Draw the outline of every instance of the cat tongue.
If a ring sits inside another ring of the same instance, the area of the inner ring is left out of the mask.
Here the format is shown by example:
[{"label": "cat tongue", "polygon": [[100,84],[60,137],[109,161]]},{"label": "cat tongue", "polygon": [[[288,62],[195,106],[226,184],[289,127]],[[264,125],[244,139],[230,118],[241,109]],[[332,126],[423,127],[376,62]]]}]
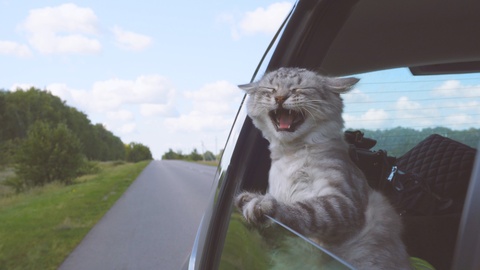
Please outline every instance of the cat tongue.
[{"label": "cat tongue", "polygon": [[289,129],[292,124],[294,120],[294,116],[293,114],[289,114],[288,111],[286,111],[282,113],[278,116],[279,129]]}]

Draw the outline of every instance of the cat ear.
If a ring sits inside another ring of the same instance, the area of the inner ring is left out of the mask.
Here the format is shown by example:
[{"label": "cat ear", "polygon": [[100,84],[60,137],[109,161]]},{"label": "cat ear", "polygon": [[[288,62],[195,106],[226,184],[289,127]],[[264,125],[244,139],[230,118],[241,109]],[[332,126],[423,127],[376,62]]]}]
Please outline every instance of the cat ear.
[{"label": "cat ear", "polygon": [[238,85],[239,88],[243,90],[248,94],[249,94],[255,89],[257,85],[254,83],[250,83],[248,84]]},{"label": "cat ear", "polygon": [[348,77],[350,78],[327,78],[326,81],[326,85],[328,89],[336,93],[340,94],[348,92],[360,79],[352,77]]}]

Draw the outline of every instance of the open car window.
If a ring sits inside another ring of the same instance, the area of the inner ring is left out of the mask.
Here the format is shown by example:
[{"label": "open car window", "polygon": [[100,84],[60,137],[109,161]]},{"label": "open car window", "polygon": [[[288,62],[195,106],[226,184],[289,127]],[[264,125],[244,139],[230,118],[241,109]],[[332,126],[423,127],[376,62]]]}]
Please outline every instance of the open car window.
[{"label": "open car window", "polygon": [[317,269],[334,270],[353,269],[350,265],[331,253],[285,225],[272,218],[268,217],[271,225],[262,227],[255,227],[246,223],[240,213],[235,209],[231,216],[226,238],[220,261],[219,269],[253,269],[280,269]]}]

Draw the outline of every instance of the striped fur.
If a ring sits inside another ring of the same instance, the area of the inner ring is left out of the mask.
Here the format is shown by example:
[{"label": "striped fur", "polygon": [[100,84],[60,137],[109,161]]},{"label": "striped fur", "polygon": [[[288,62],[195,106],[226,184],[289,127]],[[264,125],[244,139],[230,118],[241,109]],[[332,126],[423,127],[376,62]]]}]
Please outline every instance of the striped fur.
[{"label": "striped fur", "polygon": [[[270,143],[272,164],[269,174],[269,188],[267,194],[244,192],[236,196],[235,203],[249,223],[260,224],[265,222],[265,214],[273,217],[316,242],[326,247],[359,269],[410,269],[408,257],[401,239],[402,224],[399,217],[383,196],[369,188],[363,174],[351,161],[348,154],[348,147],[343,138],[343,102],[339,95],[346,92],[359,80],[354,78],[328,78],[308,70],[295,68],[282,68],[265,75],[260,81],[240,86],[249,96],[247,103],[247,110],[255,125]],[[279,116],[277,110],[289,115]],[[286,129],[290,120],[293,128]],[[281,117],[287,120],[274,120]]]}]

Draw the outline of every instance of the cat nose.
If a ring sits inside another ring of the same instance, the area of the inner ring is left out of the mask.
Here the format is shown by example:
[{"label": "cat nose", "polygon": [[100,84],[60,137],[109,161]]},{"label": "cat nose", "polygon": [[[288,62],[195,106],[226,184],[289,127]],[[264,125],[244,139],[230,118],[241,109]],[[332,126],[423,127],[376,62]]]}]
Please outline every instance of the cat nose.
[{"label": "cat nose", "polygon": [[289,96],[276,96],[275,99],[276,103],[280,105],[282,105],[288,97]]}]

